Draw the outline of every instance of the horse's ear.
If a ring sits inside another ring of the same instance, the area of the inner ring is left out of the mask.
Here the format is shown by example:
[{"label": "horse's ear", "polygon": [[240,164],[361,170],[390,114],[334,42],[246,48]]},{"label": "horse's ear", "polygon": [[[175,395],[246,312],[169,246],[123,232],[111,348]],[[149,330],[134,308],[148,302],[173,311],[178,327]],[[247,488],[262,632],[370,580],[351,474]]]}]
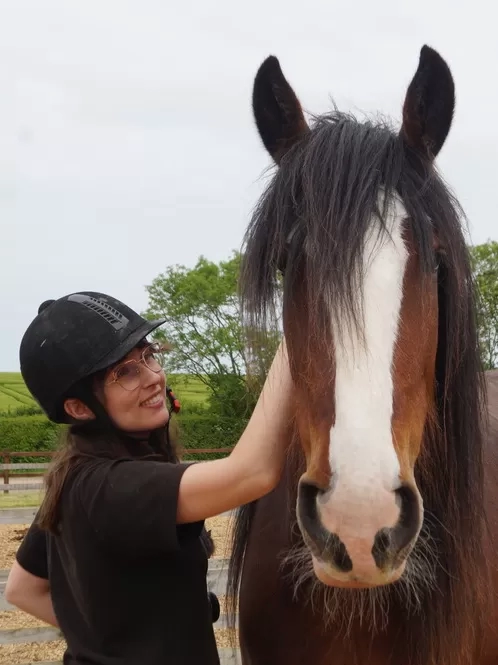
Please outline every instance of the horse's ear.
[{"label": "horse's ear", "polygon": [[287,151],[309,130],[300,103],[293,90],[283,75],[278,59],[274,56],[270,56],[261,65],[256,75],[253,88],[253,112],[259,133],[265,147],[274,160],[278,164]]},{"label": "horse's ear", "polygon": [[453,77],[447,64],[436,51],[425,45],[421,49],[418,68],[408,88],[403,108],[403,120],[401,133],[405,141],[412,147],[421,152],[431,160],[435,158],[444,144],[452,123],[455,104],[455,91]]}]

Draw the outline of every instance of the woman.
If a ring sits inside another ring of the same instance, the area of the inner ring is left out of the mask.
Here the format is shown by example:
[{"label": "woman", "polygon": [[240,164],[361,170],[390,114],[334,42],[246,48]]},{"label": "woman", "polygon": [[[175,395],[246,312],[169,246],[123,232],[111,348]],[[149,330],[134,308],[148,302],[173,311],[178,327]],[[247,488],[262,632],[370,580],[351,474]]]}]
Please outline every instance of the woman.
[{"label": "woman", "polygon": [[250,421],[233,451],[227,458],[192,464],[178,462],[169,435],[165,376],[147,336],[165,321],[148,322],[120,301],[100,293],[82,292],[45,302],[24,335],[20,350],[21,372],[29,390],[52,421],[69,425],[66,441],[47,474],[45,499],[17,554],[4,592],[9,603],[61,629],[67,644],[64,663],[110,665],[210,665],[219,662],[206,583],[208,553],[205,546],[204,520],[256,499],[271,491],[279,480],[288,441],[286,434],[290,415],[291,381],[284,343],[279,348]]}]

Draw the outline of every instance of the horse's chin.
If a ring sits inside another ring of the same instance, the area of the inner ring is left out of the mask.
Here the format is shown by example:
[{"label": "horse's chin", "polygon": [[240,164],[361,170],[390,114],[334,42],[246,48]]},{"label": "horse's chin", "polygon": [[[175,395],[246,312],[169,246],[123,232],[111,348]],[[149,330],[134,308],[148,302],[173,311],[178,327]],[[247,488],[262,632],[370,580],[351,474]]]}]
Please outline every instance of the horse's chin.
[{"label": "horse's chin", "polygon": [[312,556],[313,569],[316,577],[323,584],[329,587],[333,587],[345,589],[370,589],[391,584],[399,580],[405,569],[406,564],[404,563],[393,573],[389,575],[385,575],[379,571],[379,576],[374,580],[366,580],[353,577],[355,576],[338,573],[324,563]]}]

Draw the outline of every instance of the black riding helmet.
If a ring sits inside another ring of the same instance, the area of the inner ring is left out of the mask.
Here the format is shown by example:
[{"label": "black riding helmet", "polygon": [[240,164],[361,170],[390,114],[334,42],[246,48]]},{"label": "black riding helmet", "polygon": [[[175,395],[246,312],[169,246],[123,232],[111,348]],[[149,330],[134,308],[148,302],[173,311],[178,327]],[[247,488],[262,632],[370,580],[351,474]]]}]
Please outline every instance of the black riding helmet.
[{"label": "black riding helmet", "polygon": [[52,422],[63,423],[69,422],[63,406],[65,398],[76,396],[72,391],[94,373],[105,369],[122,359],[142,340],[154,330],[165,322],[165,319],[148,321],[120,301],[108,295],[96,292],[85,291],[68,295],[55,300],[48,300],[40,305],[37,315],[24,334],[20,347],[20,363],[23,379],[34,398]]}]

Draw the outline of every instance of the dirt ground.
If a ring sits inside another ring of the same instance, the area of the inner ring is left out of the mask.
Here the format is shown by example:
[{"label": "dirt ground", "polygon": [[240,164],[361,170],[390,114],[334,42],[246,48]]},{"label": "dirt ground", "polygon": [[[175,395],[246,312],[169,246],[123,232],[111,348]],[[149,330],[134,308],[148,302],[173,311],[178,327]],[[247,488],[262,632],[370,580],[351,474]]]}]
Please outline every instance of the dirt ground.
[{"label": "dirt ground", "polygon": [[2,645],[0,652],[0,665],[16,665],[25,664],[43,661],[62,661],[65,645],[63,641],[54,641],[52,642],[25,644]]},{"label": "dirt ground", "polygon": [[[54,641],[50,642],[26,644],[2,645],[0,651],[0,665],[24,665],[44,661],[61,661],[65,647],[64,641]],[[229,638],[229,631],[226,629],[215,630],[216,641],[219,648],[228,647],[232,647]]]},{"label": "dirt ground", "polygon": [[231,518],[222,516],[208,519],[205,524],[208,531],[211,531],[211,536],[215,545],[215,550],[213,558],[228,558],[230,555],[230,549],[229,534],[231,523]]},{"label": "dirt ground", "polygon": [[20,525],[2,525],[0,527],[0,570],[7,570],[11,567],[15,557],[15,554],[19,546],[23,536],[29,526],[28,524]]}]

